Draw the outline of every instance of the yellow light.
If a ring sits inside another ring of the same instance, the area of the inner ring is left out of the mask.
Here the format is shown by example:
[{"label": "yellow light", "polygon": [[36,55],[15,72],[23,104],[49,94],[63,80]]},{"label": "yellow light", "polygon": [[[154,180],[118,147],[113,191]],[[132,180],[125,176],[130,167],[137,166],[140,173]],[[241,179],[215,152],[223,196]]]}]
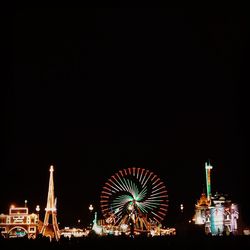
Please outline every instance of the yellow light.
[{"label": "yellow light", "polygon": [[129,204],[128,206],[128,210],[132,211],[133,209],[133,205]]},{"label": "yellow light", "polygon": [[91,205],[90,203],[89,209],[91,212],[94,208],[92,204]]},{"label": "yellow light", "polygon": [[15,205],[12,204],[10,207],[11,209],[15,208]]}]

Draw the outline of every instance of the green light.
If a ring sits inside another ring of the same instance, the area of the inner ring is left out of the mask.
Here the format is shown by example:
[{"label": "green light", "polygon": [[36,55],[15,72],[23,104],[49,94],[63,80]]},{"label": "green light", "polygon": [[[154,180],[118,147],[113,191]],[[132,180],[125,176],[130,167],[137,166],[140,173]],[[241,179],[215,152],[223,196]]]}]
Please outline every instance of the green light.
[{"label": "green light", "polygon": [[211,185],[210,172],[212,168],[212,166],[206,162],[205,164],[206,174],[206,180],[207,192],[207,196],[208,200],[210,200],[211,194]]}]

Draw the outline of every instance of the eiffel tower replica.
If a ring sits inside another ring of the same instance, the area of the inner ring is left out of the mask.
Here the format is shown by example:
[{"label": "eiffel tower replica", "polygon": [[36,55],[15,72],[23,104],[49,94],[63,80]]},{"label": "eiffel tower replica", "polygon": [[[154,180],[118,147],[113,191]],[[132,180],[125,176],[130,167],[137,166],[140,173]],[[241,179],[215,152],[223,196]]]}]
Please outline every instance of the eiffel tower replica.
[{"label": "eiffel tower replica", "polygon": [[[47,204],[45,210],[46,211],[45,214],[44,223],[41,232],[42,235],[50,237],[51,239],[54,238],[58,241],[60,237],[59,226],[58,228],[57,217],[56,200],[54,197],[54,186],[53,175],[54,169],[52,165],[50,167],[49,189],[48,190]],[[52,224],[49,223],[50,215],[52,218]]]}]

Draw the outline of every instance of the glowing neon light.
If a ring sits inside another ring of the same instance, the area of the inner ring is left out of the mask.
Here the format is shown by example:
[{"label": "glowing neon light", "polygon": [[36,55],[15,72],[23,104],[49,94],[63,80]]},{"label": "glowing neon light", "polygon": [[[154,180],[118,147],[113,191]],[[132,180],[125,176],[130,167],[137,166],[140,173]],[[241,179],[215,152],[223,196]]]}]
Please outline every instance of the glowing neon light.
[{"label": "glowing neon light", "polygon": [[205,165],[206,174],[206,178],[207,194],[207,199],[210,200],[211,196],[211,169],[214,168],[210,165],[211,164],[206,162]]}]

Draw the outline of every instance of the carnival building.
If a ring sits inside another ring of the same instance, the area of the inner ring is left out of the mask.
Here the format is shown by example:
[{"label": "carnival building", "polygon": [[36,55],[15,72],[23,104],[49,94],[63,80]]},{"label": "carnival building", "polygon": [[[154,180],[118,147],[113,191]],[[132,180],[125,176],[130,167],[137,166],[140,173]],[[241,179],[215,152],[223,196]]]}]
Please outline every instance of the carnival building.
[{"label": "carnival building", "polygon": [[207,195],[203,192],[200,198],[195,206],[195,214],[193,218],[193,222],[197,225],[204,225],[206,234],[216,235],[231,234],[238,234],[238,224],[237,222],[239,218],[239,214],[238,205],[234,203],[225,195],[216,193],[213,197],[211,191],[211,180],[210,182],[211,169],[213,168],[209,162],[205,164],[206,175],[206,179]]},{"label": "carnival building", "polygon": [[13,238],[22,237],[35,238],[39,232],[39,214],[37,213],[29,213],[29,209],[26,207],[15,207],[13,204],[9,209],[9,214],[0,214],[0,231],[3,237],[6,238]]}]

